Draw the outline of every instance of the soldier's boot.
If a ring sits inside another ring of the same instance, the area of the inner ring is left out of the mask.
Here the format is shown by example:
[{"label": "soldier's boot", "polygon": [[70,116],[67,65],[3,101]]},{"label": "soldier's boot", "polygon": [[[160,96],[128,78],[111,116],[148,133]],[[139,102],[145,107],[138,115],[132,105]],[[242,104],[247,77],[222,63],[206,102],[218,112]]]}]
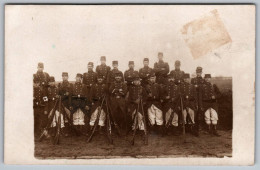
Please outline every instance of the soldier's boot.
[{"label": "soldier's boot", "polygon": [[69,125],[70,124],[66,123],[64,125],[64,135],[65,137],[69,136]]},{"label": "soldier's boot", "polygon": [[220,136],[222,135],[218,134],[216,125],[213,125],[213,130],[212,134],[219,137]]},{"label": "soldier's boot", "polygon": [[55,127],[51,127],[49,131],[50,136],[53,137],[55,136]]},{"label": "soldier's boot", "polygon": [[99,134],[103,135],[104,133],[104,126],[99,126]]},{"label": "soldier's boot", "polygon": [[164,129],[162,128],[165,128],[161,125],[158,125],[158,129],[159,133],[163,138],[164,135]]},{"label": "soldier's boot", "polygon": [[152,125],[150,128],[150,134],[154,135],[155,133],[155,125]]},{"label": "soldier's boot", "polygon": [[211,125],[208,125],[208,129],[207,130],[209,134],[212,134],[212,130]]},{"label": "soldier's boot", "polygon": [[178,126],[173,126],[172,129],[172,134],[175,136],[179,136],[180,134],[179,135],[179,130]]}]

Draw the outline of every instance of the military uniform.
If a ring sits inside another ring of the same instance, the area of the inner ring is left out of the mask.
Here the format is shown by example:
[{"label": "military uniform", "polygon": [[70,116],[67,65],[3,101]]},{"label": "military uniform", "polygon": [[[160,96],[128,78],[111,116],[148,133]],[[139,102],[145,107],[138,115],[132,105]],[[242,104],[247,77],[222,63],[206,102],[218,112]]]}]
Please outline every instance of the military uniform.
[{"label": "military uniform", "polygon": [[[174,80],[176,84],[179,84],[183,82],[184,74],[185,74],[184,71],[183,71],[178,68],[176,68],[169,73],[171,74],[174,76]],[[175,63],[175,67],[176,66],[180,67],[180,63],[181,64],[179,60],[178,59]]]},{"label": "military uniform", "polygon": [[[118,72],[121,76],[122,78],[122,81],[124,81],[124,77],[122,72],[117,69],[113,69],[108,73],[107,82],[109,88],[110,86],[115,80],[115,76]],[[113,61],[112,64],[118,64],[118,61]]]},{"label": "military uniform", "polygon": [[156,82],[159,84],[166,84],[167,82],[167,75],[169,72],[169,65],[168,63],[161,60],[161,61],[156,62],[154,65],[154,70],[156,77]]},{"label": "military uniform", "polygon": [[[43,87],[43,89],[45,92],[46,94],[47,92],[47,90],[49,81],[49,77],[50,77],[48,73],[40,71],[37,71],[35,74],[35,75],[37,78],[39,82],[41,87]],[[44,64],[42,63],[38,63],[38,67],[43,68],[44,68]]]},{"label": "military uniform", "polygon": [[[149,85],[149,80],[148,80],[150,75],[154,73],[153,69],[148,66],[146,67],[144,67],[139,70],[139,76],[141,79],[141,84],[144,88],[148,83]],[[149,61],[149,59],[147,58],[145,58],[144,61]]]},{"label": "military uniform", "polygon": [[[39,134],[42,129],[45,128],[47,121],[47,113],[45,116],[45,112],[47,112],[47,96],[46,91],[44,91],[42,86],[39,85],[39,86],[33,88],[33,100],[34,118],[34,131],[35,135]],[[36,75],[34,73],[34,77],[33,79],[34,83],[40,83],[40,81]]]},{"label": "military uniform", "polygon": [[[110,98],[111,114],[115,115],[113,116],[116,122],[122,129],[123,125],[123,121],[126,115],[126,111],[125,98],[127,91],[127,86],[122,80],[120,81],[115,81],[110,85],[109,90]],[[122,77],[122,74],[119,72],[118,72],[114,75]],[[119,108],[119,112],[118,110]]]},{"label": "military uniform", "polygon": [[[100,64],[102,65],[98,65],[96,68],[96,72],[98,75],[102,75],[104,80],[102,81],[106,82],[107,80],[108,73],[109,73],[111,69],[110,66],[104,65],[106,64]],[[106,60],[105,56],[103,56],[102,55],[101,60]]]},{"label": "military uniform", "polygon": [[[87,94],[91,94],[90,93],[91,86],[97,82],[97,73],[92,70],[89,70],[89,71],[83,74],[83,84],[86,86],[87,90]],[[87,64],[93,67],[93,63],[91,62],[90,62]],[[88,95],[87,97],[89,98],[90,96]]]},{"label": "military uniform", "polygon": [[[70,95],[71,96],[72,85],[73,84],[69,83],[69,81],[61,81],[63,82],[59,83],[58,88],[58,93],[61,97],[62,102],[63,104],[66,108],[67,110],[70,107],[71,99]],[[64,72],[63,71],[62,75],[67,75],[68,77],[68,73]]]},{"label": "military uniform", "polygon": [[[160,99],[161,93],[160,95],[162,88],[161,90],[161,86],[157,83],[153,83],[149,82],[150,83],[146,85],[145,88],[147,94],[146,109],[147,107],[148,118],[152,126],[155,125],[155,124],[160,126],[163,125],[164,120],[163,119],[162,105],[161,104]],[[151,74],[151,76],[154,76],[154,74]]]},{"label": "military uniform", "polygon": [[[164,88],[162,89],[161,98],[163,101],[163,111],[165,114],[165,118],[166,124],[167,124],[170,118],[171,113],[175,114],[174,115],[172,120],[173,121],[169,123],[175,127],[178,126],[178,112],[180,111],[179,100],[179,93],[180,95],[179,87],[173,82],[168,82]],[[168,77],[171,77],[173,75],[168,75]],[[167,99],[167,96],[169,96],[169,99]]]},{"label": "military uniform", "polygon": [[[107,90],[107,86],[104,82],[104,81],[100,83],[98,82],[92,86],[91,91],[91,102],[92,104],[91,111],[90,126],[94,126],[94,124],[97,118],[98,112],[98,107],[100,107],[102,103],[102,101],[107,93],[108,89]],[[99,120],[98,125],[100,126],[104,126],[105,124],[105,120],[106,116],[105,109],[106,111],[105,101],[104,101],[102,106]],[[98,75],[98,77],[103,79],[103,75]]]},{"label": "military uniform", "polygon": [[[131,68],[129,69],[124,72],[124,77],[127,84],[128,88],[132,85],[133,85],[133,83],[134,77],[138,75],[139,74],[138,71],[135,70]],[[135,64],[134,63],[133,61],[129,61],[129,65],[131,64]]]}]

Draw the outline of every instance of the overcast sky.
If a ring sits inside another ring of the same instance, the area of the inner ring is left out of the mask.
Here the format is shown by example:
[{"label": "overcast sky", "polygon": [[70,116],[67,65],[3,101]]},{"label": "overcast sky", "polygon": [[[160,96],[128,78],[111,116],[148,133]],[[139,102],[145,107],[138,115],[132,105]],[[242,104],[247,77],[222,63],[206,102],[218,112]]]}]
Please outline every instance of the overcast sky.
[{"label": "overcast sky", "polygon": [[[237,18],[234,12],[238,12],[235,6],[226,6],[226,8],[218,6],[188,6],[180,8],[180,6],[157,6],[157,8],[152,8],[148,6],[130,6],[128,9],[123,6],[100,6],[96,7],[80,6],[46,6],[31,8],[25,8],[11,11],[8,16],[7,25],[10,24],[8,31],[10,35],[7,39],[9,43],[8,48],[8,54],[18,57],[29,56],[31,60],[23,62],[28,66],[32,68],[33,72],[36,72],[38,62],[43,62],[45,65],[45,71],[56,78],[56,80],[61,80],[61,73],[65,71],[70,73],[70,80],[74,80],[76,73],[82,73],[87,71],[87,63],[90,61],[94,62],[95,68],[99,63],[100,56],[105,55],[107,58],[107,64],[111,66],[112,60],[119,60],[119,69],[124,72],[127,68],[129,59],[135,61],[136,69],[142,68],[143,57],[149,57],[151,68],[157,60],[157,54],[159,51],[164,53],[164,60],[169,63],[171,71],[174,67],[174,61],[178,59],[182,64],[182,70],[189,73],[194,73],[197,66],[203,66],[203,73],[210,73],[214,76],[232,76],[232,70],[234,69],[231,65],[237,55],[248,55],[241,52],[244,49],[250,49],[254,47],[247,45],[243,46],[244,41],[252,34],[241,34],[238,29],[242,25],[246,28],[250,21],[241,18]],[[193,58],[181,32],[182,27],[189,22],[209,14],[213,9],[217,9],[220,17],[230,35],[232,42],[198,59]]]}]

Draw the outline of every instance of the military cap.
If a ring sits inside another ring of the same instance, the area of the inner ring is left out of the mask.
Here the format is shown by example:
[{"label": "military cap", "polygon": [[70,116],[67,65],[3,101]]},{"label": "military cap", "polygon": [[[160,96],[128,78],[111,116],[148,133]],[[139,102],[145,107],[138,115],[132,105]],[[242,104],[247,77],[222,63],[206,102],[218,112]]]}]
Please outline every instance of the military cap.
[{"label": "military cap", "polygon": [[93,62],[89,62],[88,65],[93,66],[94,65]]},{"label": "military cap", "polygon": [[76,77],[78,77],[82,78],[84,76],[82,74],[78,73],[77,73]]},{"label": "military cap", "polygon": [[204,78],[211,78],[211,74],[205,74]]},{"label": "military cap", "polygon": [[102,60],[106,61],[106,56],[101,56],[100,60],[102,61]]},{"label": "military cap", "polygon": [[68,76],[68,72],[62,72],[62,76]]},{"label": "military cap", "polygon": [[170,78],[174,78],[174,75],[172,74],[168,74],[167,77]]},{"label": "military cap", "polygon": [[132,64],[134,64],[134,61],[129,61],[129,65]]},{"label": "military cap", "polygon": [[178,60],[176,60],[175,63],[176,66],[180,66],[181,64],[182,63]]},{"label": "military cap", "polygon": [[34,74],[33,77],[33,82],[36,83],[40,82],[39,78],[37,78],[39,77]]},{"label": "military cap", "polygon": [[38,65],[39,68],[44,68],[44,64],[41,62],[39,62]]},{"label": "military cap", "polygon": [[143,62],[144,61],[148,61],[149,63],[149,59],[148,58],[144,58]]},{"label": "military cap", "polygon": [[196,69],[196,73],[201,73],[202,71],[202,67],[198,66]]},{"label": "military cap", "polygon": [[190,74],[186,73],[184,74],[184,78],[190,78]]},{"label": "military cap", "polygon": [[102,74],[98,74],[97,77],[97,79],[103,78],[102,79],[104,78]]},{"label": "military cap", "polygon": [[55,78],[52,76],[49,77],[49,82],[55,82]]},{"label": "military cap", "polygon": [[118,61],[112,61],[112,66],[114,64],[118,64]]},{"label": "military cap", "polygon": [[158,52],[158,55],[163,55],[163,52]]}]

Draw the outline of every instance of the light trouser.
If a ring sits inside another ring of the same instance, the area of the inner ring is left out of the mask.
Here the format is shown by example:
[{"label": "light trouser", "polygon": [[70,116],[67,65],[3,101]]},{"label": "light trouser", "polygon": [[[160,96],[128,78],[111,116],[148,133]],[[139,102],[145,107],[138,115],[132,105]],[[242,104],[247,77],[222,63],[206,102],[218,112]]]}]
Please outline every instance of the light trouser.
[{"label": "light trouser", "polygon": [[148,117],[151,124],[151,125],[155,125],[155,123],[158,125],[163,125],[163,114],[161,110],[156,107],[156,106],[152,104],[151,107],[148,108]]},{"label": "light trouser", "polygon": [[194,116],[194,110],[192,110],[192,109],[187,107],[188,108],[183,110],[184,121],[186,125],[187,121],[186,123],[187,117],[187,110],[190,118],[191,118],[191,122],[187,122],[190,123],[194,124],[195,123],[194,118],[195,114]]},{"label": "light trouser", "polygon": [[[99,107],[95,108],[97,109],[92,113],[90,120],[90,124],[89,122],[90,126],[94,126],[96,119],[97,119]],[[100,126],[104,126],[105,124],[105,123],[106,114],[103,109],[101,109],[101,111],[98,124]]]},{"label": "light trouser", "polygon": [[[53,120],[51,126],[52,127],[56,127],[59,117],[59,113],[57,109],[53,118]],[[60,114],[61,118],[61,128],[66,127],[64,125],[64,121],[63,114]],[[52,108],[51,113],[53,110]]]},{"label": "light trouser", "polygon": [[[173,114],[173,118],[171,124],[176,127],[178,126],[178,115],[175,111]],[[170,116],[173,111],[171,108],[166,112],[165,118],[166,120],[166,124],[167,124],[170,118]]]},{"label": "light trouser", "polygon": [[85,115],[84,114],[81,109],[77,109],[76,112],[73,113],[73,125],[85,125],[84,118]]},{"label": "light trouser", "polygon": [[216,110],[212,109],[214,108],[210,108],[206,110],[205,115],[205,121],[207,125],[213,124],[211,125],[217,125],[218,118],[218,114],[217,114]]},{"label": "light trouser", "polygon": [[[141,113],[139,111],[136,116],[137,116],[137,125],[138,123],[137,128],[140,130],[144,130],[144,126],[143,117]],[[134,122],[132,128],[134,131],[134,127],[136,126],[136,123],[134,119],[134,115],[136,114],[136,108],[132,113],[132,119]]]}]

